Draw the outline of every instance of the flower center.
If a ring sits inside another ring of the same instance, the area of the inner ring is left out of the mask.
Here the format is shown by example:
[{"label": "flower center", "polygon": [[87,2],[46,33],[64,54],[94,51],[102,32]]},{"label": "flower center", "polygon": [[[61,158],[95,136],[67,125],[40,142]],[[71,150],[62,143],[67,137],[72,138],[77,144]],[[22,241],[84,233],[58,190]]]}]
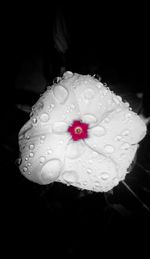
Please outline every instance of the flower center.
[{"label": "flower center", "polygon": [[88,137],[88,129],[89,125],[76,120],[77,121],[74,121],[72,125],[68,128],[68,133],[69,131],[71,135],[73,140],[76,141],[81,140],[79,139],[84,139]]},{"label": "flower center", "polygon": [[77,134],[81,134],[82,132],[82,128],[80,127],[76,127],[75,130],[76,135]]}]

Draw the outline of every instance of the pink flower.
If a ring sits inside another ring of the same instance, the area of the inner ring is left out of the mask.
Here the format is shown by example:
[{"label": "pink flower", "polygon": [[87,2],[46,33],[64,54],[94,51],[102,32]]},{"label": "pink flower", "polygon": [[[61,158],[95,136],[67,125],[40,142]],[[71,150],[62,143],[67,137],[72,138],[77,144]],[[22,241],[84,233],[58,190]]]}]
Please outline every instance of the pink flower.
[{"label": "pink flower", "polygon": [[84,139],[88,137],[88,132],[87,132],[89,125],[85,123],[83,123],[79,121],[75,120],[72,125],[68,128],[68,133],[69,131],[72,136],[72,139],[75,141],[77,141],[81,139]]}]

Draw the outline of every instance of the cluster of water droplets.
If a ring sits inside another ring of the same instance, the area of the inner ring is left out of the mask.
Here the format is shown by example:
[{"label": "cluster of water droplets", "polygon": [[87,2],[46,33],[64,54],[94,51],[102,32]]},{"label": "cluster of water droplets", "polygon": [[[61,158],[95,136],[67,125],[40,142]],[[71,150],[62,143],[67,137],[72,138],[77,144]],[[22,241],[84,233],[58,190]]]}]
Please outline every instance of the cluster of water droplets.
[{"label": "cluster of water droplets", "polygon": [[[123,154],[131,149],[131,145],[127,140],[131,134],[130,130],[126,128],[114,136],[110,144],[106,137],[111,129],[111,122],[113,119],[114,114],[118,114],[122,112],[122,108],[124,107],[125,111],[122,121],[125,126],[129,121],[132,122],[132,118],[131,109],[128,103],[123,103],[121,97],[116,95],[110,91],[108,87],[97,80],[93,82],[89,76],[81,76],[77,75],[73,76],[72,72],[66,72],[61,80],[58,78],[52,87],[48,90],[44,100],[42,95],[40,99],[33,107],[30,116],[30,120],[32,124],[31,128],[25,132],[24,136],[26,142],[22,142],[22,146],[28,146],[28,151],[25,147],[25,157],[22,161],[23,165],[22,172],[31,175],[35,161],[38,161],[38,167],[41,172],[44,183],[47,183],[49,176],[52,179],[76,186],[85,189],[92,189],[96,191],[105,191],[118,184],[119,179],[117,169],[116,170],[116,174],[114,169],[117,162],[113,160],[113,156],[117,150],[117,143],[121,144],[119,147]],[[47,144],[48,139],[41,129],[45,128],[50,131],[46,134],[54,134],[56,136],[65,135],[69,126],[68,123],[70,116],[74,113],[79,116],[81,115],[81,120],[90,125],[89,136],[89,140],[92,140],[91,143],[86,142],[82,143],[67,142],[67,146],[63,137],[59,139],[57,148],[56,146],[51,147],[51,143]],[[57,155],[57,151],[66,145],[64,153],[59,159],[56,155],[52,159],[53,150]],[[55,107],[64,110],[64,114],[60,117],[55,116]],[[91,152],[93,152],[91,158],[84,158],[85,150],[85,146]],[[95,165],[99,162],[105,168],[98,173]],[[95,105],[98,111],[102,113],[102,118],[98,118],[98,112],[96,115],[90,110],[95,109]],[[69,97],[71,89],[73,89],[74,95],[74,99],[70,101]],[[81,95],[78,94],[81,83],[83,83],[85,87],[81,93]],[[102,138],[105,138],[104,146],[98,151]],[[34,131],[40,133],[35,139],[35,143],[31,142],[34,138]],[[66,164],[62,167],[63,155],[66,159]],[[68,80],[71,80],[71,87],[67,88]],[[87,108],[87,113],[82,109],[82,105]],[[21,135],[19,141],[23,141],[23,135]],[[93,141],[94,136],[97,140],[97,142]],[[94,101],[99,98],[98,103]],[[54,122],[51,124],[52,117]],[[106,161],[102,161],[105,157]],[[90,86],[94,84],[93,88]],[[66,168],[68,164],[70,167]],[[45,150],[42,152],[39,150]],[[77,170],[74,168],[80,168]],[[113,171],[115,172],[111,175]]]}]

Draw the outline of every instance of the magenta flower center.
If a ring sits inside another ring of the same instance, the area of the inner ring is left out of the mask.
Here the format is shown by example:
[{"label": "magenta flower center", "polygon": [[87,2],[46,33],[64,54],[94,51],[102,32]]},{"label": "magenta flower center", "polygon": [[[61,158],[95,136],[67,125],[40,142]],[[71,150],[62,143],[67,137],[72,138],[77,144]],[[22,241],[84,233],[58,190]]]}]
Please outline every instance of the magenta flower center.
[{"label": "magenta flower center", "polygon": [[80,127],[76,127],[75,130],[76,135],[77,134],[81,134],[82,132],[82,128]]},{"label": "magenta flower center", "polygon": [[88,137],[88,127],[89,125],[85,123],[83,123],[79,121],[74,121],[72,125],[68,128],[68,131],[71,135],[73,140],[76,141],[82,139],[84,139]]}]

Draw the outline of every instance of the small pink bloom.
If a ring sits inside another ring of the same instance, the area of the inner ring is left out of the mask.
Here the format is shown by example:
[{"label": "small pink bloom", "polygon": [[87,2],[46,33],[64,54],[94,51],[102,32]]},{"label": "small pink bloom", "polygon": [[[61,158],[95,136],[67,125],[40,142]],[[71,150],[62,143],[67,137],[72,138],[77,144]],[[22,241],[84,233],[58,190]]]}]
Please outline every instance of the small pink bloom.
[{"label": "small pink bloom", "polygon": [[72,125],[68,128],[68,133],[69,131],[72,136],[72,139],[75,141],[82,139],[84,139],[88,137],[88,131],[87,133],[88,127],[89,125],[76,120],[77,121],[74,121]]}]

